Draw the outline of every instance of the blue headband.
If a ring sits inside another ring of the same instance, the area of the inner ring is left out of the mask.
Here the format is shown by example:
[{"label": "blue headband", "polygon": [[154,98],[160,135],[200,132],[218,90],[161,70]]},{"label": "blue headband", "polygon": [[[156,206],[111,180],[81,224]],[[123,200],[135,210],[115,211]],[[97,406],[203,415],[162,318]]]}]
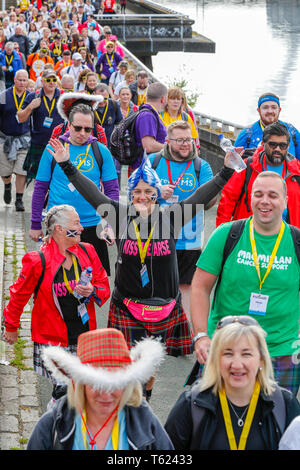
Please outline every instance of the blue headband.
[{"label": "blue headband", "polygon": [[128,184],[129,200],[131,195],[131,191],[136,187],[140,180],[143,180],[151,186],[157,189],[159,198],[161,194],[161,182],[155,170],[152,168],[147,155],[144,154],[143,160],[140,166],[133,172],[128,180]]},{"label": "blue headband", "polygon": [[275,101],[278,105],[280,108],[280,103],[278,98],[274,96],[270,95],[266,95],[268,96],[261,97],[258,101],[258,109],[261,105],[261,104],[267,101]]}]

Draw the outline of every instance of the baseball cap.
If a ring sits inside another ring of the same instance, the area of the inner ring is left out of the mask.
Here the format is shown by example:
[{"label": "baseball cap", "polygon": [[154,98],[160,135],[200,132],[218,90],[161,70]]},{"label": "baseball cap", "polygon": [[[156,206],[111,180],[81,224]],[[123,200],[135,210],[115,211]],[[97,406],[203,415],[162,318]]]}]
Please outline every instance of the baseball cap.
[{"label": "baseball cap", "polygon": [[75,60],[81,60],[82,58],[81,54],[77,52],[73,54],[72,59]]}]

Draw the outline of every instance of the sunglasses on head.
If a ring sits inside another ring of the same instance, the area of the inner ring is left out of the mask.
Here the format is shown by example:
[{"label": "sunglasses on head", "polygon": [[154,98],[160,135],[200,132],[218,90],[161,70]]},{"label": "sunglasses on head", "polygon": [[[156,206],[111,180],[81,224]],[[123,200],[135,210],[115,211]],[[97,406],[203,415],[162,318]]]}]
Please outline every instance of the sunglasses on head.
[{"label": "sunglasses on head", "polygon": [[53,78],[43,78],[43,82],[44,81],[48,83],[52,82],[56,83],[57,82],[57,78],[55,77],[51,77]]},{"label": "sunglasses on head", "polygon": [[90,133],[93,129],[92,127],[88,127],[80,126],[72,124],[73,127],[76,132],[80,132],[83,128],[86,133]]},{"label": "sunglasses on head", "polygon": [[228,325],[235,323],[239,323],[246,326],[257,326],[259,325],[257,321],[253,318],[249,316],[245,315],[241,315],[243,316],[228,316],[224,317],[220,320],[219,321],[216,328],[220,329]]},{"label": "sunglasses on head", "polygon": [[277,148],[278,147],[282,150],[286,150],[288,148],[289,144],[284,142],[280,142],[280,143],[270,141],[266,143],[268,144],[266,145],[269,145],[273,150]]}]

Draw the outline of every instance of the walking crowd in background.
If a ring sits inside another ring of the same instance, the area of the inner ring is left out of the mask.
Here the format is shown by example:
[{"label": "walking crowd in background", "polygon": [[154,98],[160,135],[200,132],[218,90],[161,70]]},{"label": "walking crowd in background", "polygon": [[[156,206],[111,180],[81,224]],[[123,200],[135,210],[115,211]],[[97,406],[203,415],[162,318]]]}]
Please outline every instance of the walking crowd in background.
[{"label": "walking crowd in background", "polygon": [[[126,0],[59,0],[55,2],[20,0],[16,6],[0,12],[0,175],[4,183],[3,203],[14,203],[16,211],[25,212],[23,194],[32,187],[30,239],[40,244],[40,249],[25,254],[18,278],[10,287],[10,298],[3,312],[3,339],[11,344],[17,341],[21,315],[30,298],[34,297],[31,325],[34,370],[51,381],[52,393],[47,412],[41,416],[28,442],[29,450],[259,450],[300,449],[300,406],[298,395],[300,382],[299,339],[300,235],[299,201],[300,167],[300,133],[292,124],[280,121],[280,98],[269,91],[257,98],[258,121],[241,132],[234,145],[246,164],[243,171],[234,171],[230,150],[224,157],[224,166],[215,175],[202,150],[195,117],[182,88],[156,82],[146,68],[135,70],[117,37],[106,23],[107,15],[126,14]],[[166,423],[160,423],[151,407],[151,395],[164,355],[177,357],[195,354],[195,364],[185,381],[187,386],[171,409]],[[216,227],[204,248],[205,213],[217,204]],[[109,301],[108,325],[98,325],[95,311]],[[110,285],[111,268],[110,245],[117,247],[115,276]],[[121,172],[123,164],[128,168],[128,182],[124,185]],[[127,202],[120,198],[120,189],[127,189]]]}]

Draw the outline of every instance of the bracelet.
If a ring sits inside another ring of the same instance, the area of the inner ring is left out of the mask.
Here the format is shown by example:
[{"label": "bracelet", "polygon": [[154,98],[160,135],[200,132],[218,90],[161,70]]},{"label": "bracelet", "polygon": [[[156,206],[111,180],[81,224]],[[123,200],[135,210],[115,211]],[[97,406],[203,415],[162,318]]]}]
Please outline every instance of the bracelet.
[{"label": "bracelet", "polygon": [[195,345],[196,341],[202,337],[208,337],[208,334],[205,332],[199,332],[192,338],[192,342],[193,346]]}]

